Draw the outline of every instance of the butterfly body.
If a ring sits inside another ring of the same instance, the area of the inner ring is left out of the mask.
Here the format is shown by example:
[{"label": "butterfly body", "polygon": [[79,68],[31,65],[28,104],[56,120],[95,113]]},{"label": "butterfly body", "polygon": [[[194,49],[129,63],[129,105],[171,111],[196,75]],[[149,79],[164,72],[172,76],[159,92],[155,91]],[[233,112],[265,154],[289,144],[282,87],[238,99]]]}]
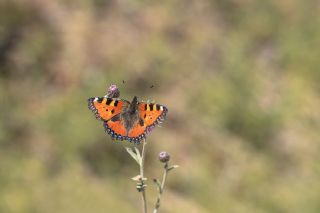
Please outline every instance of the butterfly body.
[{"label": "butterfly body", "polygon": [[88,107],[96,114],[96,118],[103,121],[106,132],[111,135],[112,138],[120,140],[127,140],[131,142],[138,143],[145,138],[147,133],[156,125],[165,118],[167,111],[168,111],[166,107],[158,104],[139,102],[136,95],[131,102],[125,100],[114,98],[100,97],[88,98]]},{"label": "butterfly body", "polygon": [[[135,96],[133,100],[131,103],[126,103],[122,109],[121,113],[111,119],[114,120],[120,120],[121,125],[123,125],[128,133],[137,123],[142,121],[142,122],[144,121],[139,118],[138,104],[137,99]],[[142,125],[143,127],[143,122]]]}]

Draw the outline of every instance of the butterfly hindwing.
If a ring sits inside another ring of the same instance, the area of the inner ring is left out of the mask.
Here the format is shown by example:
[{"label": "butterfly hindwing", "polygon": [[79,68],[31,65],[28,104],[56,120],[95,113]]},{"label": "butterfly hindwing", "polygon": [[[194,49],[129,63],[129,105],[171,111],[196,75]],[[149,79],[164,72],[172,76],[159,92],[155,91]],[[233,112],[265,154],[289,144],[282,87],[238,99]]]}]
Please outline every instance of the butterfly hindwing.
[{"label": "butterfly hindwing", "polygon": [[134,139],[132,140],[137,140],[139,141],[144,138],[145,138],[146,125],[142,119],[140,117],[140,119],[134,126],[130,131],[128,135],[128,137]]},{"label": "butterfly hindwing", "polygon": [[93,98],[89,98],[88,101],[88,106],[95,114],[96,118],[104,121],[108,121],[109,120],[113,117],[120,113],[121,113],[122,107],[124,106],[125,102],[122,100],[117,99],[113,98],[99,97],[95,97]]},{"label": "butterfly hindwing", "polygon": [[111,120],[107,121],[104,122],[105,131],[109,134],[110,134],[112,138],[120,140],[124,140],[127,139],[127,133],[126,129],[122,124],[120,120],[115,120],[114,122],[111,118]]}]

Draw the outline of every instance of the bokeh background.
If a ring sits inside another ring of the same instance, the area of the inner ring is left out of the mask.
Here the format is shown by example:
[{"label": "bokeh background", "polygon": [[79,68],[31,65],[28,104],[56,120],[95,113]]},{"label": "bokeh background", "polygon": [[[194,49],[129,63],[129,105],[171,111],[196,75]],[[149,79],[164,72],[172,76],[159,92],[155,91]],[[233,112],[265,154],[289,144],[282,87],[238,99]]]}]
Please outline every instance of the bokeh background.
[{"label": "bokeh background", "polygon": [[[180,164],[180,168],[169,174],[161,212],[172,213],[244,212],[276,212],[281,213],[320,212],[320,70],[320,1],[282,0],[166,0],[160,1],[130,0],[0,0],[0,212],[8,213],[33,212],[45,213],[122,212],[141,212],[140,196],[135,189],[135,183],[128,178],[138,174],[138,167],[124,149],[129,143],[115,143],[104,132],[102,125],[87,108],[88,97],[105,95],[108,86],[114,82],[121,89],[121,98],[130,99],[136,94],[142,100],[153,100],[170,108],[167,120],[148,137],[148,149],[146,167],[146,174],[149,179],[161,176],[161,164],[157,159],[158,152],[165,150],[172,154],[172,163]],[[155,200],[156,188],[149,181],[148,194],[149,209]]]}]

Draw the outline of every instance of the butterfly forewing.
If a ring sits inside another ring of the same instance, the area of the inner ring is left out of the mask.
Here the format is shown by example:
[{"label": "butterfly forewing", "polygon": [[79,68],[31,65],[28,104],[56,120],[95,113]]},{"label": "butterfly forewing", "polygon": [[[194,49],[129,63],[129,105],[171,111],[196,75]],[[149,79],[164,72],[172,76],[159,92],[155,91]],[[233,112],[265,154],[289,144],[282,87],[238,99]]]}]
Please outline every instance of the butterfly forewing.
[{"label": "butterfly forewing", "polygon": [[122,108],[125,103],[124,101],[117,99],[113,98],[99,97],[95,97],[93,98],[89,98],[88,101],[88,106],[95,114],[97,119],[103,120],[106,121],[110,119],[120,113]]},{"label": "butterfly forewing", "polygon": [[167,108],[164,106],[157,104],[150,103],[150,104],[142,102],[140,103],[139,104],[140,118],[143,119],[145,125],[147,126],[151,126],[155,124],[160,120],[164,119],[166,115],[167,111]]}]

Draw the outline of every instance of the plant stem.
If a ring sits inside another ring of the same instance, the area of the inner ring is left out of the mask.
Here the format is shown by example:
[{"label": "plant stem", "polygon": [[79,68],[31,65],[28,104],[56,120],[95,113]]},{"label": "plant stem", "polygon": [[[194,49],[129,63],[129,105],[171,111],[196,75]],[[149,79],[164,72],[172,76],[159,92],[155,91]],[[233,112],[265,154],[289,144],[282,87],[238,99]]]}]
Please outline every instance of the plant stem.
[{"label": "plant stem", "polygon": [[153,213],[157,213],[160,206],[160,202],[162,193],[163,193],[166,179],[168,172],[168,164],[166,161],[164,168],[164,172],[162,180],[161,185],[159,188],[159,191],[157,199]]},{"label": "plant stem", "polygon": [[[141,157],[142,158],[140,166],[140,173],[142,185],[144,185],[143,181],[144,179],[144,164],[146,148],[147,143],[145,138],[143,141],[143,142]],[[143,186],[141,193],[142,197],[142,201],[143,213],[147,213],[147,209],[146,194],[145,188]]]}]

